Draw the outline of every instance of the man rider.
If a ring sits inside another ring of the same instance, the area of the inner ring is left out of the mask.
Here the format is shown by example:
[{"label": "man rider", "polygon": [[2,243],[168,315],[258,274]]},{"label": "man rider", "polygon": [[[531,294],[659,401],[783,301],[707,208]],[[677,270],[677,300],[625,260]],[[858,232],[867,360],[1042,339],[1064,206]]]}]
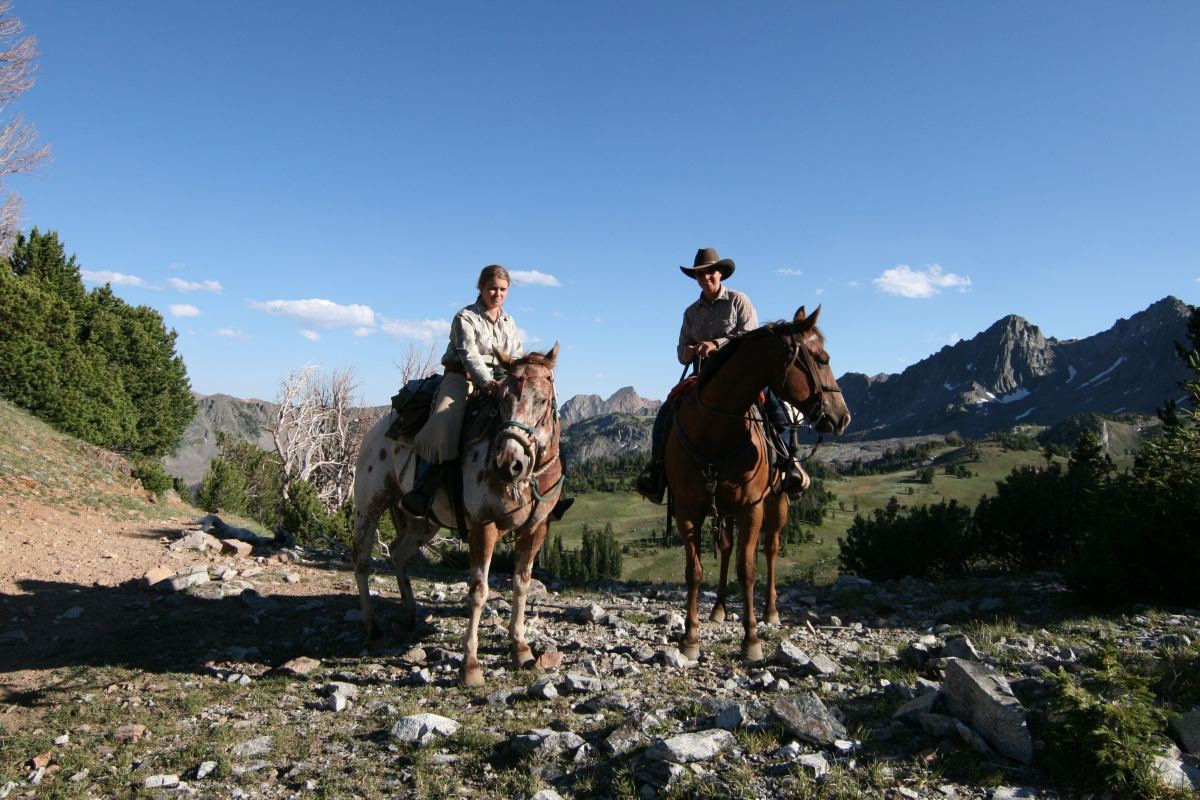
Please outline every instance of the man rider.
[{"label": "man rider", "polygon": [[[677,348],[677,357],[681,364],[688,365],[708,357],[734,337],[758,328],[757,313],[746,294],[726,288],[721,282],[735,273],[735,263],[729,259],[720,259],[714,248],[703,248],[698,251],[692,268],[680,266],[682,273],[696,280],[701,290],[701,297],[685,310]],[[671,418],[669,407],[664,403],[657,416],[652,434],[652,460],[646,471],[636,481],[636,490],[652,502],[661,503],[666,489],[664,455],[667,427]],[[767,387],[765,408],[768,419],[780,434],[788,448],[790,467],[784,490],[790,494],[802,491],[809,483],[795,456],[797,443],[794,428],[788,433],[784,427],[790,421],[781,401]]]}]

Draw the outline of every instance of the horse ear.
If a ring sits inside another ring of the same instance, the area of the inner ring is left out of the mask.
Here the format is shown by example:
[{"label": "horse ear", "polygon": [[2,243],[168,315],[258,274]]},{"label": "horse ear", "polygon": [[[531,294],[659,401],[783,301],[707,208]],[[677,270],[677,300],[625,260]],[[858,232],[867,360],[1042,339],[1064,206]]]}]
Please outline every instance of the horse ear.
[{"label": "horse ear", "polygon": [[549,363],[551,368],[554,368],[560,348],[560,342],[556,340],[554,346],[546,353],[546,357]]},{"label": "horse ear", "polygon": [[798,322],[805,320],[806,316],[805,311],[805,306],[802,305],[797,311],[794,316],[793,321]]},{"label": "horse ear", "polygon": [[497,359],[501,366],[507,371],[516,360],[502,350],[497,349],[495,352]]},{"label": "horse ear", "polygon": [[809,319],[810,324],[814,326],[816,325],[822,306],[818,305],[817,309],[814,311]]}]

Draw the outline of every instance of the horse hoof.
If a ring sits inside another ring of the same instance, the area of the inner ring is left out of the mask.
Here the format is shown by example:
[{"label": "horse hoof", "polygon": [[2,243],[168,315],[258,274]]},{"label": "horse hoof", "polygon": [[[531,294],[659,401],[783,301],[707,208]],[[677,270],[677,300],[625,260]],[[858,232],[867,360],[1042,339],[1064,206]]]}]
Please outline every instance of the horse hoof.
[{"label": "horse hoof", "polygon": [[460,682],[463,687],[473,687],[483,685],[485,681],[483,672],[481,667],[477,666],[469,669],[463,667],[460,677]]},{"label": "horse hoof", "polygon": [[532,669],[537,661],[534,657],[530,648],[526,647],[512,652],[513,662],[517,669]]},{"label": "horse hoof", "polygon": [[416,630],[415,626],[411,627],[397,626],[393,630],[392,635],[400,644],[410,644],[414,642],[416,638]]},{"label": "horse hoof", "polygon": [[721,606],[714,606],[709,618],[711,622],[720,623],[725,621],[726,615],[724,608]]},{"label": "horse hoof", "polygon": [[772,626],[779,626],[781,623],[780,615],[777,611],[773,610],[766,615],[765,621]]},{"label": "horse hoof", "polygon": [[744,660],[751,661],[759,661],[763,660],[764,656],[761,642],[755,642],[752,644],[742,644],[742,656]]},{"label": "horse hoof", "polygon": [[686,658],[693,661],[698,660],[700,653],[700,648],[699,644],[692,645],[682,644],[680,646],[680,653]]},{"label": "horse hoof", "polygon": [[371,652],[378,652],[387,649],[387,641],[382,635],[374,638],[368,638],[367,645],[367,650]]}]

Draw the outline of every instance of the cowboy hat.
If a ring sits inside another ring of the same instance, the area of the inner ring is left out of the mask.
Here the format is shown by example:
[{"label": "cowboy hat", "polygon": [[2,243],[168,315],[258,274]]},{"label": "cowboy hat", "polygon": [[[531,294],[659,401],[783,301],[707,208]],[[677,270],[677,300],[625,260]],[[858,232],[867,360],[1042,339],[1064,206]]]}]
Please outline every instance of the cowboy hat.
[{"label": "cowboy hat", "polygon": [[729,259],[720,259],[715,249],[711,248],[701,248],[697,253],[692,268],[680,266],[681,271],[690,278],[695,278],[697,272],[715,267],[719,269],[722,279],[726,279],[735,272],[735,263]]}]

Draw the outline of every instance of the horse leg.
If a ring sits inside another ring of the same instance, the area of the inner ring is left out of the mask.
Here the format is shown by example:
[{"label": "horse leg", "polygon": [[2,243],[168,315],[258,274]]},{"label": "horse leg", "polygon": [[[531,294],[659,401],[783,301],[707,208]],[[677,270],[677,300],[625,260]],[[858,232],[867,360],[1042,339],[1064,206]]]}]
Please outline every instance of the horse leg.
[{"label": "horse leg", "polygon": [[401,618],[395,633],[401,642],[410,643],[415,639],[416,629],[416,600],[407,571],[407,563],[420,547],[422,542],[413,529],[423,525],[422,521],[414,520],[394,505],[391,509],[392,519],[398,535],[389,547],[391,561],[401,595]]},{"label": "horse leg", "polygon": [[777,593],[775,583],[775,575],[776,559],[779,548],[781,530],[786,521],[787,509],[787,499],[781,494],[779,498],[768,498],[764,504],[763,539],[764,553],[766,562],[767,580],[764,614],[764,621],[772,625],[779,625],[781,621],[776,606]]},{"label": "horse leg", "polygon": [[699,636],[699,620],[697,606],[699,590],[703,574],[700,553],[699,533],[703,518],[699,524],[677,513],[677,523],[683,541],[685,552],[686,576],[688,591],[684,638],[680,644],[680,651],[687,659],[696,660],[699,656],[700,651]]},{"label": "horse leg", "polygon": [[509,629],[513,662],[517,668],[532,668],[535,660],[531,650],[525,639],[525,611],[534,559],[544,540],[548,530],[548,522],[544,521],[532,529],[518,534],[515,546],[515,562],[513,578],[513,594],[512,609]]},{"label": "horse leg", "polygon": [[754,611],[755,561],[757,542],[762,519],[762,510],[760,505],[750,505],[742,508],[738,516],[739,539],[737,571],[742,590],[744,602],[742,657],[747,660],[754,661],[763,660],[763,651],[757,633],[757,622]]},{"label": "horse leg", "polygon": [[499,537],[495,524],[489,523],[473,526],[470,535],[470,578],[467,598],[469,617],[464,643],[464,655],[460,675],[461,684],[466,687],[481,685],[484,681],[483,671],[477,657],[479,620],[489,594],[488,572],[495,544]]},{"label": "horse leg", "polygon": [[720,578],[717,589],[717,597],[710,615],[710,621],[719,623],[724,621],[726,616],[726,603],[728,592],[729,565],[733,548],[732,531],[732,520],[721,520],[715,534],[717,540],[720,557]]},{"label": "horse leg", "polygon": [[386,643],[385,636],[376,622],[369,592],[369,580],[371,565],[371,556],[375,541],[378,520],[380,515],[380,505],[373,500],[365,509],[356,509],[352,551],[351,556],[360,599],[361,618],[366,630],[369,650],[380,650]]}]

